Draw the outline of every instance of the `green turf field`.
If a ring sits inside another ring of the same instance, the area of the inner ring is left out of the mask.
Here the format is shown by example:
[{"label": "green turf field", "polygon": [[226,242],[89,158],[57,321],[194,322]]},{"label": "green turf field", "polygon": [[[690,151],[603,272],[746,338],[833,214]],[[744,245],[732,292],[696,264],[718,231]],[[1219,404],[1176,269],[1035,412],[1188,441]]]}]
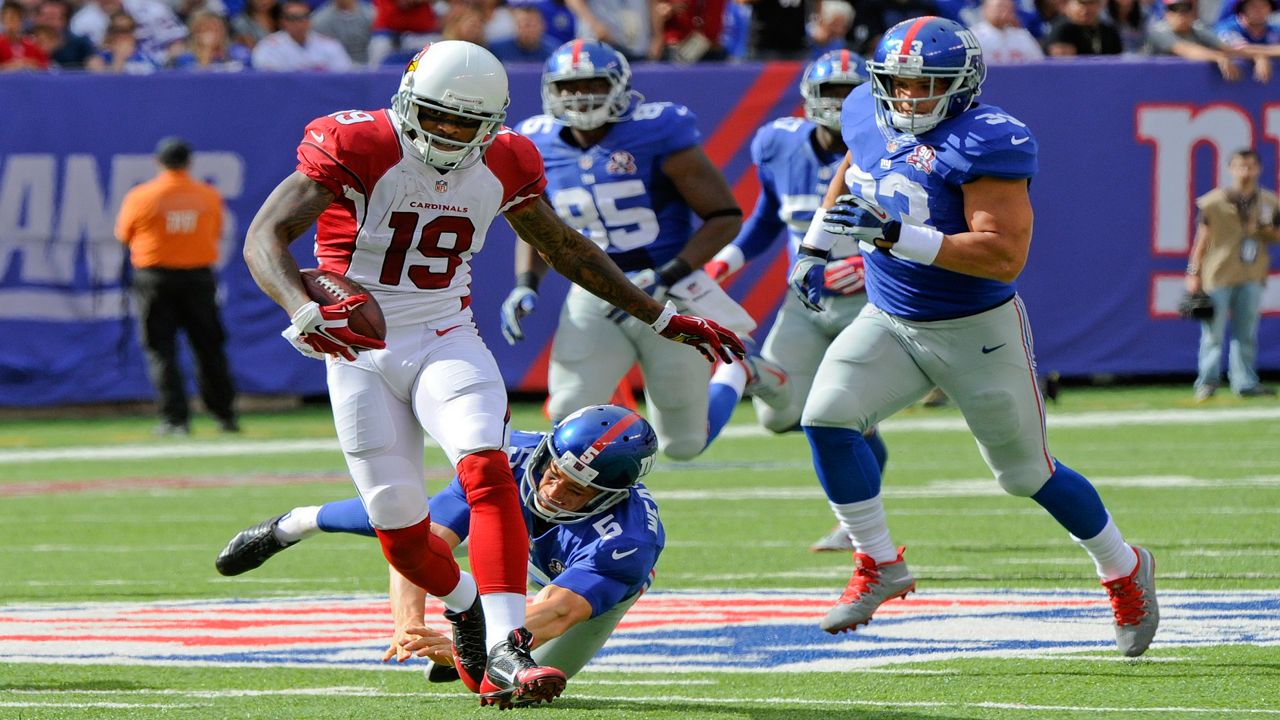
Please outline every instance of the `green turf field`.
[{"label": "green turf field", "polygon": [[[245,416],[241,436],[219,436],[211,420],[197,421],[190,440],[152,439],[152,419],[5,421],[0,439],[0,718],[265,718],[480,717],[494,714],[456,686],[427,685],[418,672],[384,670],[371,651],[367,669],[82,664],[97,648],[94,628],[36,641],[6,634],[5,611],[63,604],[367,596],[385,591],[386,572],[375,542],[354,536],[318,536],[239,579],[217,576],[212,559],[236,530],[293,507],[352,495],[325,408]],[[1127,538],[1156,553],[1159,587],[1190,608],[1169,614],[1150,653],[1132,662],[1095,648],[1072,655],[964,656],[952,659],[893,663],[838,672],[778,672],[769,666],[731,672],[583,672],[554,705],[515,711],[543,717],[781,720],[785,718],[1235,718],[1280,716],[1280,616],[1201,625],[1192,605],[1198,590],[1280,597],[1280,402],[1221,398],[1193,407],[1188,386],[1068,390],[1050,412],[1050,441],[1055,454],[1094,480]],[[832,524],[802,437],[753,434],[750,407],[742,405],[726,435],[698,460],[687,464],[662,463],[646,481],[659,501],[668,538],[654,592],[787,590],[836,596],[849,575],[849,557],[805,550]],[[1102,594],[1087,558],[1034,502],[1000,494],[954,410],[911,409],[884,427],[891,454],[884,495],[895,541],[905,545],[922,597],[1003,589]],[[428,451],[428,488],[438,490],[452,473],[438,452]],[[37,646],[47,655],[52,647],[69,662],[11,663],[11,655]],[[515,427],[541,429],[537,407],[517,407]],[[889,626],[873,624],[857,633],[873,640]],[[1235,645],[1214,642],[1218,626],[1230,631]],[[817,627],[813,616],[812,643],[831,642]],[[961,617],[937,626],[963,630]],[[782,642],[762,630],[760,644]]]}]

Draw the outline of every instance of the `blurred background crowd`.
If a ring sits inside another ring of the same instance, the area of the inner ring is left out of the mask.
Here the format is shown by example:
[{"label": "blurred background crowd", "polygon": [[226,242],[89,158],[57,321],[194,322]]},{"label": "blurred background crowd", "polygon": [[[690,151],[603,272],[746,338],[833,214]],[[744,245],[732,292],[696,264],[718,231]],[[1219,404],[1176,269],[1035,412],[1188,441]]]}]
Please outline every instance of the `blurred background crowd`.
[{"label": "blurred background crowd", "polygon": [[1228,81],[1250,74],[1260,82],[1270,81],[1271,58],[1280,54],[1280,19],[1275,0],[4,0],[0,12],[0,71],[79,71],[142,74],[164,71],[343,71],[403,65],[426,43],[437,39],[461,39],[485,45],[506,63],[542,63],[558,45],[573,38],[602,39],[634,59],[682,63],[751,60],[806,59],[843,47],[864,55],[872,50],[883,31],[901,20],[924,15],[943,15],[972,27],[990,64],[1039,62],[1082,55],[1166,54],[1215,63]]}]

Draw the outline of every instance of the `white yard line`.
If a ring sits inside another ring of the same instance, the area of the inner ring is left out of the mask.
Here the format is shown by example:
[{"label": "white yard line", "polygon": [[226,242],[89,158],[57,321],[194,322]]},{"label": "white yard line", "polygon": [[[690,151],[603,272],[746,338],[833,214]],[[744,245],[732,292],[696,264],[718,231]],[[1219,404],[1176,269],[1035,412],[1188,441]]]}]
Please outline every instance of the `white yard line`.
[{"label": "white yard line", "polygon": [[[374,687],[314,687],[273,690],[92,690],[75,690],[60,692],[33,690],[11,691],[15,694],[48,695],[81,695],[183,697],[206,699],[279,696],[414,698],[474,698],[470,693],[411,692],[388,692]],[[1192,714],[1280,716],[1280,709],[1258,708],[1220,708],[1185,706],[1166,706],[1158,707],[1047,705],[995,702],[893,701],[894,708],[939,708],[1121,714],[1128,717],[1139,715],[1177,713]],[[804,698],[755,698],[738,695],[733,698],[734,703],[755,705],[825,707],[885,707],[885,700],[827,700]],[[572,693],[572,699],[623,703],[682,703],[723,706],[726,701],[724,697],[704,697],[680,695],[636,696],[616,696]],[[0,703],[7,707],[85,707],[158,708],[166,706],[129,703],[94,702],[88,703]],[[168,707],[192,707],[188,705],[174,705]]]},{"label": "white yard line", "polygon": [[22,702],[0,701],[0,707],[13,708],[84,708],[107,709],[154,709],[158,710],[185,709],[203,707],[210,707],[208,703],[151,704],[106,702]]},{"label": "white yard line", "polygon": [[[335,452],[339,450],[336,439],[313,439],[309,440],[272,440],[128,444],[105,446],[78,446],[33,450],[0,450],[0,465],[7,464],[77,460],[90,461],[125,460]],[[1280,407],[1257,408],[1149,410],[1145,411],[1063,413],[1048,415],[1048,427],[1053,428],[1081,428],[1152,425],[1214,424],[1226,422],[1247,422],[1280,419]],[[882,424],[885,429],[893,432],[936,431],[963,431],[968,429],[961,417],[891,419]],[[769,432],[753,425],[736,425],[725,428],[721,437],[739,438],[772,436]]]}]

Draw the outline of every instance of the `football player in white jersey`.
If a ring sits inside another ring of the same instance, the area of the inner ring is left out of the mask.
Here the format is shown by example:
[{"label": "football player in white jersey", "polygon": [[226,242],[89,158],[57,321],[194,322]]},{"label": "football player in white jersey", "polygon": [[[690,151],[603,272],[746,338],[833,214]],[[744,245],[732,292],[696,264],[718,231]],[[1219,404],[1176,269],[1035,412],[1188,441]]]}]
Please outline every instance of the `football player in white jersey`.
[{"label": "football player in white jersey", "polygon": [[[708,317],[739,333],[749,333],[756,325],[749,315],[698,269],[736,234],[742,214],[725,179],[703,151],[695,117],[686,107],[672,103],[648,102],[630,87],[631,67],[622,53],[599,41],[573,40],[561,46],[547,61],[542,78],[544,113],[524,120],[517,128],[540,149],[546,165],[548,197],[560,216],[586,234],[653,296],[674,299],[680,309]],[[574,287],[563,305],[550,356],[548,410],[555,421],[584,405],[608,401],[619,381],[637,361],[643,371],[649,412],[663,453],[680,461],[697,456],[725,424],[745,391],[761,394],[785,382],[785,375],[761,359],[722,367],[709,384],[704,365],[687,349],[654,342],[642,323]],[[521,320],[535,308],[538,284],[547,267],[524,245],[516,250],[517,283],[502,308],[502,326],[509,343],[524,339]],[[703,222],[694,228],[692,215],[697,214]]]},{"label": "football player in white jersey", "polygon": [[[388,562],[407,578],[444,602],[457,633],[474,631],[482,614],[485,638],[457,644],[470,649],[457,659],[465,683],[487,704],[553,699],[564,689],[564,673],[533,662],[522,627],[528,538],[523,529],[519,499],[505,455],[509,414],[504,384],[496,364],[476,330],[470,311],[470,257],[482,248],[489,225],[500,214],[562,274],[621,307],[665,338],[696,346],[709,360],[741,357],[743,349],[737,337],[710,321],[677,313],[634,286],[597,246],[562,221],[542,197],[545,180],[541,158],[531,142],[503,126],[509,99],[505,69],[486,49],[464,41],[430,44],[409,63],[390,109],[338,112],[309,123],[298,146],[298,169],[275,188],[249,227],[243,256],[256,281],[292,318],[284,334],[303,354],[326,357],[330,395],[340,446]],[[432,534],[423,476],[424,431],[435,439],[455,466],[472,510],[470,556],[475,582],[461,574],[447,544]],[[385,343],[355,333],[347,324],[352,309],[369,298],[361,295],[324,307],[309,299],[288,246],[313,222],[317,227],[315,251],[320,267],[359,281],[380,305],[388,321]]]}]

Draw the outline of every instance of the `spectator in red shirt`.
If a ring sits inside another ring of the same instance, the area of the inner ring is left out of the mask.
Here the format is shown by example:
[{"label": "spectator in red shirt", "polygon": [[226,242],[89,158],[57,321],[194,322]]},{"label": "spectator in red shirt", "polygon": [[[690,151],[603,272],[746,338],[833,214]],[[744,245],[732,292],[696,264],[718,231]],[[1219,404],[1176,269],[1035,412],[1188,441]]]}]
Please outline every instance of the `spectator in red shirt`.
[{"label": "spectator in red shirt", "polygon": [[23,32],[24,10],[22,6],[13,0],[6,0],[0,8],[0,71],[48,70],[49,58],[33,39]]},{"label": "spectator in red shirt", "polygon": [[372,0],[374,15],[369,51],[369,67],[377,67],[391,54],[409,52],[415,53],[432,40],[439,39],[436,16],[429,0]]},{"label": "spectator in red shirt", "polygon": [[654,11],[656,20],[661,23],[661,29],[653,34],[651,58],[687,63],[703,61],[722,61],[728,56],[720,41],[726,0],[656,0]]}]

